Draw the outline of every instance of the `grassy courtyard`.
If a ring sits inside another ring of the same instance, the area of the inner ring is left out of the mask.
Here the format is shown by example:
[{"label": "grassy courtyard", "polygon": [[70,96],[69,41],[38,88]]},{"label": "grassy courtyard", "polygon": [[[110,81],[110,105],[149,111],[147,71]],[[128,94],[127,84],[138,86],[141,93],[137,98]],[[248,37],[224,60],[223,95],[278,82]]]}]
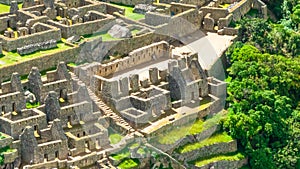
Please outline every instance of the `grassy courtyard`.
[{"label": "grassy courtyard", "polygon": [[[1,4],[0,2],[0,15],[2,13],[6,13],[10,11],[10,6],[5,4]],[[20,10],[22,8],[22,4],[18,4]]]},{"label": "grassy courtyard", "polygon": [[4,66],[25,61],[30,60],[37,57],[45,55],[50,54],[56,53],[64,50],[72,48],[72,47],[65,44],[61,42],[62,43],[57,43],[57,47],[52,49],[46,50],[42,50],[35,52],[34,53],[22,56],[20,55],[15,51],[9,52],[3,51],[3,53],[4,55],[0,57],[0,68]]},{"label": "grassy courtyard", "polygon": [[131,19],[136,20],[144,19],[145,17],[145,15],[136,13],[133,12],[134,8],[134,7],[127,6],[118,4],[112,4],[112,5],[120,8],[125,9],[125,15],[126,17]]}]

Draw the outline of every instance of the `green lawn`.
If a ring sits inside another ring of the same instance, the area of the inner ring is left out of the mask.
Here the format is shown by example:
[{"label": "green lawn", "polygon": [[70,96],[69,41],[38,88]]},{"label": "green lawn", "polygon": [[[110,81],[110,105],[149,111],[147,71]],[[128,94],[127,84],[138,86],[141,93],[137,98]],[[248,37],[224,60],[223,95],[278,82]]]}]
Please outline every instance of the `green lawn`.
[{"label": "green lawn", "polygon": [[114,133],[109,135],[109,139],[111,144],[116,144],[120,142],[122,140],[123,136],[117,133]]},{"label": "green lawn", "polygon": [[221,133],[217,133],[210,137],[202,141],[194,143],[184,145],[184,146],[179,148],[179,153],[184,153],[189,152],[194,150],[199,149],[205,146],[212,145],[218,143],[229,142],[233,140],[231,136],[230,136],[225,132]]},{"label": "green lawn", "polygon": [[0,57],[0,68],[5,65],[10,65],[18,62],[22,62],[28,60],[29,60],[36,57],[48,54],[57,53],[57,52],[72,48],[72,47],[69,46],[63,43],[57,43],[57,47],[52,49],[47,50],[43,50],[35,52],[34,53],[22,56],[17,53],[16,51],[10,52],[3,51],[4,56]]},{"label": "green lawn", "polygon": [[94,39],[100,37],[102,37],[102,41],[107,41],[118,40],[120,39],[112,37],[109,33],[105,32],[98,32],[96,33],[82,36],[86,39]]},{"label": "green lawn", "polygon": [[[0,15],[2,13],[6,13],[10,11],[10,6],[9,5],[1,4],[0,2]],[[22,7],[22,3],[17,5],[19,6],[19,9],[23,8]]]},{"label": "green lawn", "polygon": [[125,160],[118,165],[119,168],[124,169],[130,169],[138,166],[138,164],[139,166],[138,161],[135,161],[131,159],[127,159]]},{"label": "green lawn", "polygon": [[112,5],[120,8],[125,9],[125,15],[126,17],[131,19],[136,20],[144,19],[145,17],[145,15],[136,13],[133,12],[134,8],[134,7],[127,6],[123,5],[115,4],[110,4]]},{"label": "green lawn", "polygon": [[232,153],[224,155],[219,155],[211,157],[204,159],[199,160],[195,162],[195,166],[199,167],[205,165],[209,164],[216,161],[220,161],[224,160],[229,161],[235,161],[244,159],[246,157],[243,154],[239,153]]}]

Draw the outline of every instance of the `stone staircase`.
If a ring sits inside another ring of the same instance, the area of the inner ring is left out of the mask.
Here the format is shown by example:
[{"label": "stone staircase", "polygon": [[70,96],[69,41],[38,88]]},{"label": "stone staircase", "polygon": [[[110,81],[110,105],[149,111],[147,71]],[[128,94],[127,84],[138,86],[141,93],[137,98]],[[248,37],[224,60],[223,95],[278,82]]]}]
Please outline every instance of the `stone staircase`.
[{"label": "stone staircase", "polygon": [[[95,104],[103,114],[105,116],[110,118],[114,124],[119,126],[123,128],[123,129],[129,133],[132,133],[136,131],[124,120],[124,119],[119,116],[114,112],[111,109],[111,108],[106,105],[101,99],[97,97],[91,89],[87,86],[87,89],[90,97]],[[73,80],[74,81],[79,85],[85,85],[74,73],[70,73]]]}]

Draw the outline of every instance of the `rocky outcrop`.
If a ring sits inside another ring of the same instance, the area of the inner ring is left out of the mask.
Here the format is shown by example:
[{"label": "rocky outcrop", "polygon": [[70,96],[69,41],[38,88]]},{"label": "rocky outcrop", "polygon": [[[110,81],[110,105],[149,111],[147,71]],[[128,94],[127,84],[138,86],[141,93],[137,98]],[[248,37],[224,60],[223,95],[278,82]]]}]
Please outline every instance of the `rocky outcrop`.
[{"label": "rocky outcrop", "polygon": [[117,24],[115,25],[108,31],[109,35],[110,35],[115,38],[128,38],[132,37],[132,33],[131,32],[127,27],[121,26]]}]

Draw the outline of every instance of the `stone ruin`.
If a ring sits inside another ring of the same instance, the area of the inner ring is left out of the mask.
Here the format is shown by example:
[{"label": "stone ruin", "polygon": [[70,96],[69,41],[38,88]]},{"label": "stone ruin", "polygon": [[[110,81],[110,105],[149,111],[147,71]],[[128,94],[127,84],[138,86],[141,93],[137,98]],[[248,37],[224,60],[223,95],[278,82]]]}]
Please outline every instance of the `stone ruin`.
[{"label": "stone ruin", "polygon": [[[14,1],[9,14],[0,15],[0,30],[5,33],[0,36],[0,56],[3,48],[6,52],[16,50],[20,54],[25,55],[40,50],[44,50],[56,47],[56,43],[65,37],[69,43],[79,42],[82,35],[89,35],[99,31],[105,31],[115,38],[120,38],[120,51],[115,50],[114,43],[108,42],[104,43],[98,39],[92,43],[84,42],[85,46],[81,48],[82,58],[91,52],[94,60],[103,60],[104,53],[111,52],[108,54],[123,52],[121,57],[101,63],[97,62],[83,65],[71,69],[73,73],[69,71],[64,63],[59,63],[56,69],[42,75],[37,67],[33,67],[29,73],[27,81],[21,80],[18,73],[13,73],[10,80],[1,84],[0,101],[1,114],[0,119],[0,132],[5,133],[10,140],[7,144],[17,151],[6,157],[6,165],[16,169],[21,166],[26,169],[45,168],[115,168],[120,162],[110,159],[111,155],[117,153],[133,142],[144,143],[154,135],[169,130],[173,127],[180,127],[195,119],[212,116],[223,108],[226,95],[226,83],[214,77],[210,77],[208,72],[201,66],[197,51],[177,53],[172,45],[179,42],[169,38],[165,38],[152,32],[170,35],[176,37],[182,37],[196,30],[204,30],[226,34],[234,35],[237,31],[228,28],[230,22],[238,20],[252,8],[257,9],[264,17],[266,6],[259,0],[245,0],[235,3],[231,0],[207,1],[184,0],[180,2],[166,1],[160,1],[168,4],[162,7],[151,3],[139,1],[124,2],[123,4],[134,3],[135,7],[134,12],[145,14],[145,19],[135,21],[125,18],[123,9],[112,6],[108,3],[85,0],[42,1],[24,0],[23,9],[19,10]],[[161,165],[168,166],[168,161],[172,161],[174,168],[183,168],[174,158],[170,158],[166,150],[170,144],[156,151],[164,155],[155,165]],[[148,168],[146,160],[152,159],[132,148],[131,155],[140,158],[142,168]],[[109,139],[111,128],[125,137],[116,145],[111,143]],[[144,36],[132,38],[131,30],[137,30]],[[222,9],[218,6],[225,3],[233,4],[228,8]],[[182,25],[183,29],[178,29],[178,25]],[[197,139],[188,137],[188,141]],[[203,109],[203,104],[208,105]]]},{"label": "stone ruin", "polygon": [[108,34],[115,38],[128,38],[132,37],[132,33],[131,32],[128,28],[121,26],[117,24],[113,26],[108,32]]},{"label": "stone ruin", "polygon": [[147,12],[151,12],[156,10],[156,7],[153,6],[148,4],[138,4],[136,5],[135,6],[133,12],[137,13],[144,14]]},{"label": "stone ruin", "polygon": [[[55,71],[47,72],[47,79],[42,79],[38,69],[34,67],[29,75],[28,82],[22,83],[17,73],[12,75],[11,81],[1,84],[2,93],[0,94],[2,113],[0,117],[0,132],[9,134],[15,141],[11,144],[16,146],[19,153],[20,160],[23,165],[31,165],[36,164],[43,165],[45,162],[57,159],[66,166],[70,166],[73,164],[65,161],[73,156],[77,156],[89,150],[93,151],[101,149],[109,144],[107,128],[107,123],[101,115],[102,114],[98,109],[94,107],[87,89],[85,85],[73,80],[64,63],[60,63]],[[32,92],[37,99],[40,106],[30,109],[26,108],[26,100],[24,96],[24,88]],[[89,165],[87,160],[82,166]],[[95,154],[94,158],[99,155]],[[14,166],[15,168],[20,166]]]},{"label": "stone ruin", "polygon": [[57,44],[56,40],[50,40],[45,42],[34,44],[33,44],[21,47],[22,48],[17,48],[17,52],[21,55],[24,55],[33,53],[40,50],[46,50],[51,49],[57,47]]}]

